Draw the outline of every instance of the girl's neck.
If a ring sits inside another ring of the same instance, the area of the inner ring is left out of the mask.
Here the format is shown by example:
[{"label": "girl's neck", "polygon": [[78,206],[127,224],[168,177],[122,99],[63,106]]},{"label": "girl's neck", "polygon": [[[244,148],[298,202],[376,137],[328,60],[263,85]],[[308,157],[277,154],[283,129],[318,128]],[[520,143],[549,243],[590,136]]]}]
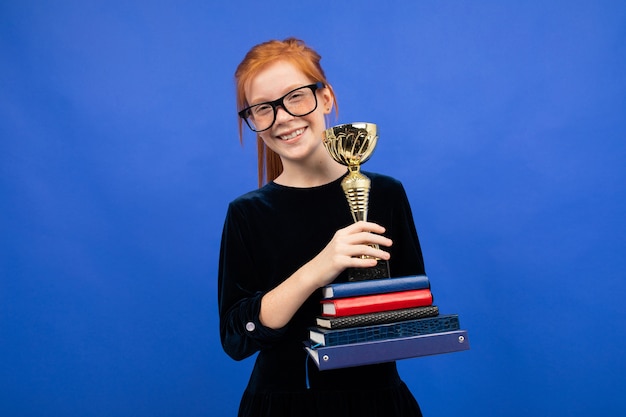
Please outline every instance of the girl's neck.
[{"label": "girl's neck", "polygon": [[327,184],[337,179],[346,174],[348,168],[332,160],[328,161],[319,161],[316,165],[304,167],[301,165],[292,166],[288,163],[283,165],[283,171],[274,181],[275,183],[286,186],[301,188],[313,187]]}]

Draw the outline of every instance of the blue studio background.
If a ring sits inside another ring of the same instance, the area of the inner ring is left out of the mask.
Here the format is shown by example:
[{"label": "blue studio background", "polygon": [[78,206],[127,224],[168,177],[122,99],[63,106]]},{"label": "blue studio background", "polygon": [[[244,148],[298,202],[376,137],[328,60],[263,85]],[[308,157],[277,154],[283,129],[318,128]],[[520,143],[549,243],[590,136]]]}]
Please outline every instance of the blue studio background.
[{"label": "blue studio background", "polygon": [[626,416],[625,342],[626,152],[626,4],[622,1],[321,1],[317,2],[95,1],[0,1],[0,416],[233,416],[254,360],[234,362],[222,352],[218,334],[216,275],[221,229],[228,201],[257,186],[254,137],[238,145],[232,74],[249,47],[262,41],[296,35],[321,52],[327,75],[339,96],[340,122],[369,121],[380,125],[380,144],[365,169],[391,174],[403,181],[411,202],[437,304],[446,313],[457,313],[470,335],[471,351],[400,361],[400,371],[428,416]]}]

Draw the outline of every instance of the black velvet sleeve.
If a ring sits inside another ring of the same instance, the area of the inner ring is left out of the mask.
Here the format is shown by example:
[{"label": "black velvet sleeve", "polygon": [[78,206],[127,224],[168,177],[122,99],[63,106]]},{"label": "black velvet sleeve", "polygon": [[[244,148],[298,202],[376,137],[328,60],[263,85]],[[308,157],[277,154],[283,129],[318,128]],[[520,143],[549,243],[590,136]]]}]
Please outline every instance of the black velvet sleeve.
[{"label": "black velvet sleeve", "polygon": [[250,356],[262,348],[270,347],[284,335],[286,328],[275,330],[262,325],[259,320],[261,300],[267,290],[258,274],[251,248],[246,245],[254,241],[243,237],[246,230],[245,216],[231,203],[228,210],[223,230],[219,261],[218,282],[218,301],[220,321],[220,335],[223,348],[226,353],[235,360],[241,360]]}]

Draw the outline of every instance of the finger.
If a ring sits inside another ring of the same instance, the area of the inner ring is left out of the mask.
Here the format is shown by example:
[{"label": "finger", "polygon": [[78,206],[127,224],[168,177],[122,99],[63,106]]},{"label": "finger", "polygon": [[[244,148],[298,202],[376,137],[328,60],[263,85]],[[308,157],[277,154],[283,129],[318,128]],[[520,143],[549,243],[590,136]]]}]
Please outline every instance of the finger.
[{"label": "finger", "polygon": [[359,221],[348,227],[355,232],[370,232],[380,234],[384,233],[386,229],[382,226],[372,222]]},{"label": "finger", "polygon": [[387,260],[391,259],[390,258],[390,253],[377,247],[369,246],[371,245],[366,245],[364,250],[363,251],[363,255],[367,257],[377,258]]},{"label": "finger", "polygon": [[353,245],[348,248],[344,254],[346,256],[350,258],[365,258],[369,257],[374,258],[378,258],[388,260],[390,256],[389,252],[383,250],[377,247],[365,244],[359,245]]},{"label": "finger", "polygon": [[355,258],[351,258],[350,264],[347,266],[350,268],[368,268],[373,267],[377,265],[378,261],[376,258],[367,258],[353,257]]},{"label": "finger", "polygon": [[390,260],[390,254],[387,252],[379,250],[374,251],[368,250],[364,250],[363,254],[351,257],[349,261],[349,267],[358,268],[364,268],[376,266],[380,259],[381,260],[386,261]]},{"label": "finger", "polygon": [[384,236],[377,234],[369,232],[361,232],[352,236],[352,243],[355,244],[376,245],[388,247],[392,246],[393,242],[392,240]]}]

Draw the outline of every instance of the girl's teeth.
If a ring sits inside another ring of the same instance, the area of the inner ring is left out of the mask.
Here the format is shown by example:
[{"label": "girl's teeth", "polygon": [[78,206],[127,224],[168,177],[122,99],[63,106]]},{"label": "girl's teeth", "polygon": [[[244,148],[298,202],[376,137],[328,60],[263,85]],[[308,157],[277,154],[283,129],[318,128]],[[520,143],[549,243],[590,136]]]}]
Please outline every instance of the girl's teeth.
[{"label": "girl's teeth", "polygon": [[282,140],[288,140],[293,138],[299,135],[303,132],[304,129],[298,129],[291,134],[282,136],[281,137]]}]

